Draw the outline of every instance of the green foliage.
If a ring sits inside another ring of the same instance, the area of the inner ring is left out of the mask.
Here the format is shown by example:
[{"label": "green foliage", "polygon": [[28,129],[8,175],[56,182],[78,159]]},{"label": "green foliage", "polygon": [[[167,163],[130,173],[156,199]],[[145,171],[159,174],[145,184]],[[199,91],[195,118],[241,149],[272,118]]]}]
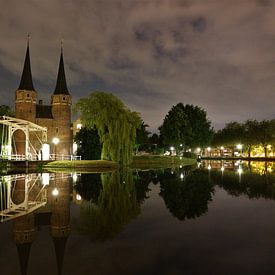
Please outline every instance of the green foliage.
[{"label": "green foliage", "polygon": [[100,143],[100,139],[97,131],[96,128],[90,128],[84,127],[75,135],[74,140],[77,144],[78,145],[77,150],[77,155],[79,155],[85,160],[93,160],[100,159],[102,147]]},{"label": "green foliage", "polygon": [[137,200],[135,186],[133,182],[133,176],[131,171],[116,171],[116,172],[104,174],[101,175],[102,189],[97,199],[92,200],[97,202],[96,204],[91,201],[84,203],[81,208],[80,223],[80,231],[85,234],[89,234],[94,241],[102,241],[110,239],[116,236],[123,228],[123,226],[136,217],[140,212],[140,206]]},{"label": "green foliage", "polygon": [[197,106],[191,105],[184,105],[181,103],[179,103],[175,106],[173,106],[166,116],[162,124],[159,128],[162,141],[165,146],[169,146],[173,145],[177,149],[179,149],[181,143],[185,147],[195,148],[196,147],[202,147],[206,145],[210,142],[212,135],[211,122],[207,119],[207,115],[204,110]]},{"label": "green foliage", "polygon": [[76,103],[75,110],[80,112],[83,124],[88,128],[96,127],[99,135],[102,148],[101,158],[103,159],[116,161],[124,165],[129,165],[132,160],[133,151],[136,135],[136,129],[140,127],[141,123],[141,119],[138,113],[132,112],[117,98],[113,95],[102,92],[92,92],[88,98],[81,99]]},{"label": "green foliage", "polygon": [[15,115],[13,110],[12,110],[10,106],[4,105],[0,105],[0,116],[13,116]]},{"label": "green foliage", "polygon": [[149,126],[143,122],[145,121],[142,121],[140,127],[137,129],[136,134],[136,138],[135,147],[136,151],[140,150],[144,150],[148,147],[149,137],[150,132],[145,129]]}]

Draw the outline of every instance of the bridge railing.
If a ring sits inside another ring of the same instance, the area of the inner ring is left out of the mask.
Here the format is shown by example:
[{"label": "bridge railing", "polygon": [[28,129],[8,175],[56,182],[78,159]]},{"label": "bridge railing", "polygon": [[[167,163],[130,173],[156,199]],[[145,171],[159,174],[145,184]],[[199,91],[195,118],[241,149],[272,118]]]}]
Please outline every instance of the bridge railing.
[{"label": "bridge railing", "polygon": [[[27,157],[26,156],[26,155],[13,154],[11,155],[7,155],[1,156],[0,154],[0,160],[4,160],[21,161],[27,161],[25,160],[33,161],[40,160],[38,157],[38,155],[31,155]],[[81,156],[70,155],[58,154],[51,154],[49,160],[67,160],[71,161],[76,160],[81,160]]]}]

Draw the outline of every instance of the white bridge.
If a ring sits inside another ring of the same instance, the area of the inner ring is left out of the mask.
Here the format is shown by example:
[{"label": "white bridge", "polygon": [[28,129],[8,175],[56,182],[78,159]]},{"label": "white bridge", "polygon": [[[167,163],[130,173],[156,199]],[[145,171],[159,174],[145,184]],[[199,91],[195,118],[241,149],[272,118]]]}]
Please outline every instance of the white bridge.
[{"label": "white bridge", "polygon": [[[1,133],[2,131],[1,142],[1,149],[0,158],[10,160],[33,160],[38,159],[38,151],[46,150],[43,155],[49,159],[49,145],[45,142],[47,142],[47,128],[25,120],[6,116],[2,116],[0,119]],[[14,139],[14,134],[17,130],[21,130],[25,135],[25,155],[18,155],[16,151],[16,147]],[[35,134],[33,136],[35,140],[35,143],[39,144],[39,148],[35,148],[33,144],[30,141],[30,134],[33,133]]]},{"label": "white bridge", "polygon": [[48,184],[49,179],[44,179],[42,178],[50,174],[27,174],[29,175],[24,174],[22,175],[16,175],[0,176],[0,222],[11,220],[30,213],[41,207],[46,205],[47,199],[47,189],[45,188]]}]

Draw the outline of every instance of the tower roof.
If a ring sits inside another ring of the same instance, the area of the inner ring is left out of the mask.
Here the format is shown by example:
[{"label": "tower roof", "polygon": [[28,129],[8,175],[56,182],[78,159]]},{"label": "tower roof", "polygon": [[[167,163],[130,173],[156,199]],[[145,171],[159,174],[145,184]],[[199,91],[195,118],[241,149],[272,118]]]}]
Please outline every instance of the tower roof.
[{"label": "tower roof", "polygon": [[53,94],[62,94],[69,95],[69,92],[67,86],[65,73],[63,57],[63,51],[61,47],[61,52],[59,65],[57,81],[55,90]]},{"label": "tower roof", "polygon": [[25,59],[24,66],[21,78],[20,84],[18,89],[21,90],[26,90],[35,91],[33,84],[32,78],[31,67],[29,49],[29,41],[28,41],[26,54]]}]

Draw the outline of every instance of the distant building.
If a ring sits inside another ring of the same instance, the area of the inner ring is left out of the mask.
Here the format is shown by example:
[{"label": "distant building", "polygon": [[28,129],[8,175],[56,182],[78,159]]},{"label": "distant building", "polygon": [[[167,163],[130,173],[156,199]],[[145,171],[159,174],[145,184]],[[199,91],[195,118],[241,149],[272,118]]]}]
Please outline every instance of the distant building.
[{"label": "distant building", "polygon": [[[47,128],[48,131],[47,138],[48,143],[50,143],[51,153],[66,155],[72,155],[72,142],[71,119],[71,109],[72,99],[67,87],[63,57],[63,51],[61,47],[60,59],[57,80],[55,89],[51,97],[51,105],[43,105],[42,100],[38,100],[38,93],[33,86],[29,48],[29,44],[28,42],[23,71],[19,87],[16,92],[15,99],[15,104],[16,118],[18,118],[30,121]],[[25,154],[25,137],[24,133],[20,131],[15,131],[16,154]],[[59,141],[55,146],[52,142],[54,138]],[[35,142],[34,136],[30,136],[30,142]],[[31,149],[37,151],[36,147]]]}]

